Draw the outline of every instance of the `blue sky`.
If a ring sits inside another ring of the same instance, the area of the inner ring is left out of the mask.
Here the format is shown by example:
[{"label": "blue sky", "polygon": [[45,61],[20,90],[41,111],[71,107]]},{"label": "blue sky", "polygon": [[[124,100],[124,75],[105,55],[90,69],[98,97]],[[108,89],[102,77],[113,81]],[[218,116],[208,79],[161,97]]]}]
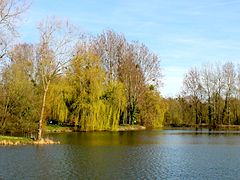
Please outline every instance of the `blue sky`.
[{"label": "blue sky", "polygon": [[84,31],[93,34],[101,33],[105,29],[112,29],[117,32],[123,33],[129,41],[133,40],[137,40],[144,43],[154,52],[160,56],[164,77],[163,81],[164,87],[160,89],[163,96],[174,96],[181,90],[182,80],[184,75],[190,67],[199,67],[205,63],[224,62],[226,61],[239,62],[240,56],[240,0],[203,0],[199,1],[195,0],[173,0],[169,1],[163,0],[100,0],[73,0],[69,1],[65,0],[33,0],[33,4],[24,17],[20,30],[22,42],[37,42],[37,34],[36,25],[42,20],[47,17],[55,16],[62,19],[66,19],[78,26]]}]

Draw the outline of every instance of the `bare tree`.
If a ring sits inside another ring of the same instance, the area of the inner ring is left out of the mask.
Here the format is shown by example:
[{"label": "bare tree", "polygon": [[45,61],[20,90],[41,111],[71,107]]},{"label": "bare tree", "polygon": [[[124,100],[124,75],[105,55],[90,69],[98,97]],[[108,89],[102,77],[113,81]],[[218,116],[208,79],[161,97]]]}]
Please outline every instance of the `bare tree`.
[{"label": "bare tree", "polygon": [[240,99],[240,64],[238,64],[237,69],[237,77],[236,86],[236,90],[237,98]]},{"label": "bare tree", "polygon": [[214,80],[215,86],[214,99],[215,109],[215,113],[214,113],[217,123],[223,123],[221,119],[221,108],[222,110],[221,104],[222,104],[221,102],[223,94],[223,89],[224,91],[225,85],[224,74],[222,70],[222,65],[219,63],[217,63],[213,69]]},{"label": "bare tree", "polygon": [[29,80],[33,81],[31,82],[35,81],[35,77],[36,73],[35,68],[36,64],[36,47],[32,44],[22,43],[24,44],[19,44],[15,45],[13,49],[8,53],[11,60],[14,62],[20,64],[18,65],[23,67],[22,68],[29,77]]},{"label": "bare tree", "polygon": [[111,30],[107,30],[100,34],[94,41],[94,48],[96,52],[101,58],[102,63],[104,68],[108,75],[108,80],[112,81],[117,79],[118,75],[118,69],[120,65],[123,61],[123,58],[126,51],[126,47],[127,43],[125,37],[122,35],[120,35]]},{"label": "bare tree", "polygon": [[225,99],[224,108],[222,114],[222,120],[224,120],[226,116],[229,126],[230,124],[230,99],[233,93],[234,89],[236,75],[235,70],[234,64],[230,62],[228,62],[223,65],[223,70],[224,80],[226,85],[225,86],[224,93],[225,91]]},{"label": "bare tree", "polygon": [[192,68],[185,76],[183,82],[183,92],[184,96],[188,98],[190,101],[193,107],[194,112],[195,116],[195,123],[197,124],[199,123],[198,112],[199,114],[198,109],[200,108],[198,108],[202,94],[202,85],[200,76],[200,72],[196,69],[198,68]]},{"label": "bare tree", "polygon": [[214,74],[213,67],[212,65],[208,64],[207,64],[203,67],[201,75],[202,79],[202,86],[204,90],[205,96],[206,94],[207,100],[206,98],[208,109],[208,115],[209,125],[215,125],[215,121],[213,121],[213,116],[215,113],[215,104],[213,100],[213,96],[217,85],[216,84],[216,78]]},{"label": "bare tree", "polygon": [[239,104],[240,96],[240,66],[238,63],[237,67],[236,76],[235,91],[235,100],[236,104],[235,102],[234,115],[235,120],[239,125],[240,120],[240,116],[239,118],[240,110],[239,112],[240,106],[240,102]]},{"label": "bare tree", "polygon": [[38,50],[37,65],[39,78],[42,84],[43,93],[42,102],[41,114],[40,115],[38,131],[38,140],[42,139],[42,126],[45,116],[45,111],[47,94],[51,83],[55,77],[63,72],[67,65],[69,61],[73,56],[73,50],[75,45],[74,40],[74,35],[75,29],[68,22],[64,22],[56,19],[57,18],[48,19],[40,23],[38,28],[40,32],[40,42],[38,46]]},{"label": "bare tree", "polygon": [[134,63],[138,65],[140,69],[140,70],[143,74],[145,84],[152,85],[156,87],[158,87],[162,85],[162,72],[160,64],[160,61],[159,57],[155,54],[149,51],[149,49],[143,44],[137,42],[133,42],[135,43],[131,44],[134,54]]},{"label": "bare tree", "polygon": [[27,10],[30,5],[30,1],[26,0],[1,0],[0,3],[0,59],[1,59],[6,55],[8,47],[10,43],[11,39],[10,37],[18,35],[17,34],[17,24],[19,23],[21,15]]}]

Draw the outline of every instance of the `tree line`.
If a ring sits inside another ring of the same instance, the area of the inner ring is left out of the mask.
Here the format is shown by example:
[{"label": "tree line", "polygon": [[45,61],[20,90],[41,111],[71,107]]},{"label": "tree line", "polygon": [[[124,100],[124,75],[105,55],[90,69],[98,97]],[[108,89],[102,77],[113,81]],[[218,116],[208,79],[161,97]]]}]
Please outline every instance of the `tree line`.
[{"label": "tree line", "polygon": [[215,128],[223,126],[240,125],[240,65],[236,65],[231,62],[227,62],[223,64],[219,63],[203,65],[201,68],[191,68],[186,74],[183,81],[183,86],[181,95],[177,98],[173,99],[173,98],[168,99],[169,106],[169,110],[165,113],[165,124],[178,126],[179,125],[188,126],[197,125],[206,125],[211,128]]},{"label": "tree line", "polygon": [[182,91],[178,97],[165,99],[160,95],[159,88],[162,78],[162,72],[158,56],[149,50],[144,44],[137,42],[129,42],[123,35],[110,30],[106,30],[95,36],[80,32],[75,26],[66,21],[62,21],[55,18],[49,18],[42,21],[37,27],[39,34],[39,40],[36,44],[22,43],[15,44],[14,40],[18,34],[17,27],[21,16],[30,6],[29,1],[17,0],[1,0],[0,5],[0,133],[23,132],[38,132],[38,139],[41,139],[43,128],[48,120],[54,120],[62,124],[74,126],[80,131],[105,130],[115,130],[120,125],[128,125],[137,124],[152,128],[156,128],[164,126],[207,126],[211,128],[227,125],[240,125],[240,67],[231,62],[204,65],[200,68],[191,68],[184,77]]},{"label": "tree line", "polygon": [[[41,139],[43,127],[48,120],[55,120],[62,123],[74,126],[83,131],[96,130],[112,130],[117,129],[119,125],[130,124],[138,124],[149,127],[160,127],[162,126],[167,105],[158,90],[161,83],[162,76],[160,66],[160,61],[156,54],[152,53],[144,44],[137,42],[128,42],[124,36],[111,30],[105,30],[101,34],[94,36],[81,33],[72,24],[53,18],[42,21],[38,26],[39,34],[39,40],[36,44],[22,43],[2,47],[1,63],[0,86],[0,130],[2,133],[13,132],[34,132],[38,129],[38,139]],[[7,11],[22,1],[1,1],[0,8],[9,7]],[[3,32],[7,31],[7,26],[2,25],[0,31]],[[16,19],[22,12],[14,14]],[[9,23],[13,23],[13,20],[9,19]],[[2,19],[0,23],[6,21]],[[17,8],[12,11],[20,10]],[[14,3],[9,5],[9,2]]]}]

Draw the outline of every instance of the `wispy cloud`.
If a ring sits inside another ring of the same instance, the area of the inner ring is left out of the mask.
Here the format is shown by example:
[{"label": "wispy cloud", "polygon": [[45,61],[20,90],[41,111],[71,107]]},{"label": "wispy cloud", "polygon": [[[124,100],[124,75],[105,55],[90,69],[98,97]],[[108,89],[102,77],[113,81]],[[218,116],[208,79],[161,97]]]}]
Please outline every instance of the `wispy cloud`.
[{"label": "wispy cloud", "polygon": [[106,28],[111,28],[118,32],[124,33],[129,40],[138,40],[146,44],[149,48],[160,56],[165,76],[163,94],[175,94],[179,89],[184,72],[189,68],[193,66],[198,66],[206,62],[231,60],[237,62],[240,58],[240,26],[239,22],[240,16],[240,0],[204,0],[200,1],[178,0],[167,1],[161,0],[124,0],[120,1],[104,0],[100,1],[96,0],[81,1],[77,0],[68,1],[64,0],[36,0],[26,15],[25,20],[21,28],[22,37],[23,41],[31,42],[37,40],[37,34],[35,26],[43,17],[54,15],[58,17],[68,19],[85,30],[95,34],[99,33]]}]

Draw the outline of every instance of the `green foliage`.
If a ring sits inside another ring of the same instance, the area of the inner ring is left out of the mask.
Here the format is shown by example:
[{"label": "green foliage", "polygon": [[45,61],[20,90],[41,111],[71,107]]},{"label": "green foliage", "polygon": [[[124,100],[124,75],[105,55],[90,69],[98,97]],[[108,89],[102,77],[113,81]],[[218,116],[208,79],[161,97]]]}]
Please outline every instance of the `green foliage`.
[{"label": "green foliage", "polygon": [[104,90],[104,81],[105,75],[103,71],[100,66],[100,61],[98,57],[93,54],[86,52],[86,53],[79,55],[73,60],[72,65],[73,74],[72,81],[75,91],[74,97],[72,105],[74,110],[75,120],[75,124],[80,126],[81,130],[93,130],[101,128],[101,123],[99,122],[102,109],[104,109],[104,105],[100,98],[103,94]]},{"label": "green foliage", "polygon": [[5,68],[3,72],[3,76],[0,89],[2,95],[0,101],[0,112],[1,110],[0,118],[1,130],[4,132],[8,131],[9,132],[13,131],[17,132],[28,131],[33,131],[35,128],[35,122],[37,118],[39,109],[38,98],[36,89],[33,83],[29,79],[28,74],[24,71],[23,66],[17,63],[12,63],[9,67]]},{"label": "green foliage", "polygon": [[123,84],[119,82],[112,82],[110,83],[109,83],[104,95],[103,94],[102,99],[106,108],[105,114],[107,115],[109,124],[110,126],[109,128],[113,130],[115,130],[118,128],[119,122],[121,119],[121,114],[123,114],[126,110],[127,103],[126,100],[124,89],[125,89]]},{"label": "green foliage", "polygon": [[87,52],[87,53],[79,55],[73,60],[72,71],[72,76],[69,80],[75,90],[73,96],[72,103],[69,105],[72,106],[74,116],[71,117],[75,119],[75,125],[79,126],[81,130],[102,130],[117,129],[121,113],[125,110],[126,102],[124,91],[124,87],[122,83],[118,82],[106,82],[106,74],[101,67],[100,60],[96,55]]},{"label": "green foliage", "polygon": [[58,81],[55,82],[50,86],[49,91],[47,103],[48,118],[57,120],[61,122],[64,122],[68,120],[69,116],[69,109],[67,105],[67,101],[72,98],[71,97],[73,89],[72,88],[65,79],[61,78],[58,78]]},{"label": "green foliage", "polygon": [[149,90],[145,92],[145,94],[144,99],[145,103],[143,103],[140,109],[141,120],[142,120],[143,125],[149,127],[154,128],[158,128],[163,127],[164,117],[165,112],[166,112],[168,107],[167,104],[164,99],[160,97],[159,93],[153,90]]},{"label": "green foliage", "polygon": [[[62,124],[73,125],[77,129],[84,131],[105,130],[118,130],[120,125],[130,125],[137,124],[155,128],[162,127],[164,114],[167,108],[167,104],[155,89],[157,89],[157,83],[160,79],[156,80],[160,75],[157,56],[150,52],[144,45],[128,43],[123,36],[120,36],[113,32],[109,31],[93,40],[89,39],[78,44],[76,48],[77,52],[69,61],[59,58],[64,62],[58,62],[56,59],[59,52],[55,52],[53,43],[50,49],[48,45],[51,39],[41,39],[41,43],[37,46],[25,44],[16,46],[12,51],[12,63],[4,68],[0,84],[0,90],[2,95],[0,101],[0,123],[2,129],[14,131],[19,127],[23,130],[29,129],[36,130],[37,120],[40,118],[38,129],[41,130],[42,124],[49,120],[57,120]],[[63,69],[60,65],[64,64]]]}]

